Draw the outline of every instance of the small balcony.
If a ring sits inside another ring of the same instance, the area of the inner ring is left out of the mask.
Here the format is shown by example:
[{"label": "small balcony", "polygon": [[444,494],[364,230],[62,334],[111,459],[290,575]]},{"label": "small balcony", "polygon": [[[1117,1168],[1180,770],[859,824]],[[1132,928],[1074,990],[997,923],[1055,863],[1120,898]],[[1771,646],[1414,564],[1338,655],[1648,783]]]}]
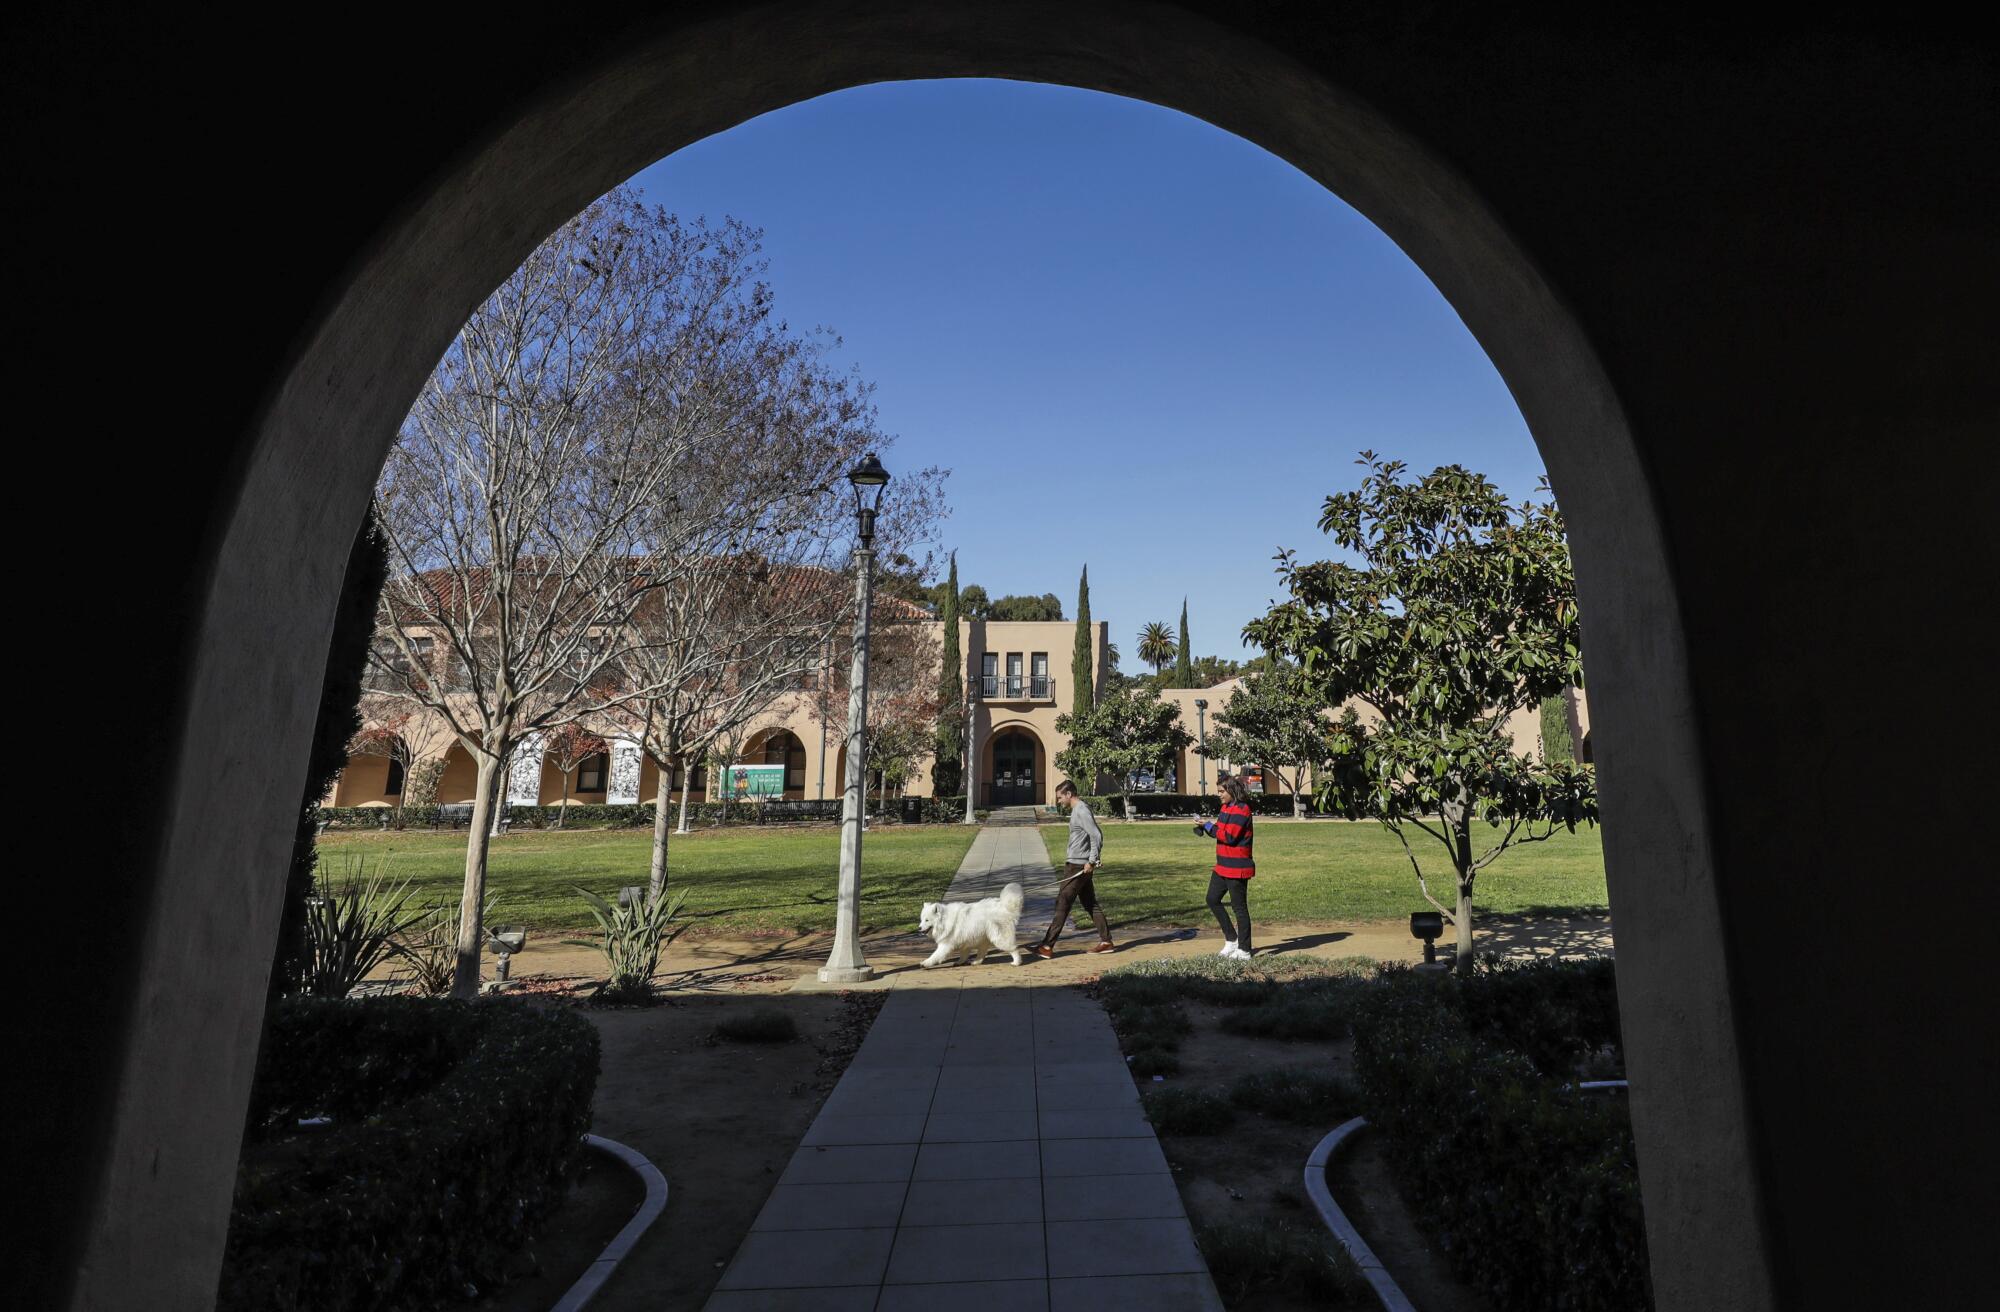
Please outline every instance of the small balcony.
[{"label": "small balcony", "polygon": [[1055,699],[1053,678],[1047,676],[1009,674],[982,676],[979,680],[981,699],[989,702],[1052,703]]}]

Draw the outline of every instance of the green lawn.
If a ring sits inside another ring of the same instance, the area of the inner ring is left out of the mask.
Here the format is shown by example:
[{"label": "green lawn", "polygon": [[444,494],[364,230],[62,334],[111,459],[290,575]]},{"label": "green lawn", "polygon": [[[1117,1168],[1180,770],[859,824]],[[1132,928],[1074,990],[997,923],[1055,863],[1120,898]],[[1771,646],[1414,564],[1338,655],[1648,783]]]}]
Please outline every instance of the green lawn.
[{"label": "green lawn", "polygon": [[[1258,873],[1250,888],[1252,922],[1399,919],[1426,907],[1404,851],[1394,835],[1377,824],[1330,821],[1279,823],[1259,821],[1255,845]],[[1093,881],[1112,923],[1194,925],[1211,923],[1205,900],[1215,843],[1191,833],[1192,822],[1157,820],[1127,824],[1114,819],[1102,821],[1106,838],[1103,865]],[[1607,908],[1600,830],[1586,829],[1509,851],[1481,873],[1475,886],[1475,909],[1481,912],[1602,911]],[[1428,836],[1413,836],[1413,844],[1438,899],[1449,904],[1454,895],[1441,848]],[[1044,825],[1042,833],[1052,862],[1061,865],[1067,828]]]},{"label": "green lawn", "polygon": [[[698,933],[832,930],[838,866],[838,829],[827,827],[804,829],[710,829],[671,840],[669,885],[688,894],[684,917]],[[593,925],[576,885],[613,898],[619,887],[647,882],[651,831],[579,830],[564,832],[527,831],[495,838],[490,852],[488,889],[500,899],[494,918],[543,930],[582,929]],[[942,897],[977,831],[961,824],[871,829],[864,844],[863,929],[915,929],[921,903]],[[462,885],[466,834],[425,832],[325,833],[319,841],[326,868],[336,879],[355,860],[414,884],[418,901],[456,900]]]}]

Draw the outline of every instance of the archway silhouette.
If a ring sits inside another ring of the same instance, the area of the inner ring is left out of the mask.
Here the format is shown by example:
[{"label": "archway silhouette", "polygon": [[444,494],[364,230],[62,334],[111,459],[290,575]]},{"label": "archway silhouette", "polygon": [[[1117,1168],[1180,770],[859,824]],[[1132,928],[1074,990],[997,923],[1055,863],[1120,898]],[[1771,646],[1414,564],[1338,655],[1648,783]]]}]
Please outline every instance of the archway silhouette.
[{"label": "archway silhouette", "polygon": [[[1385,229],[1463,316],[1518,399],[1570,519],[1593,669],[1594,751],[1604,777],[1607,864],[1619,915],[1620,973],[1656,1287],[1663,1306],[1754,1306],[1770,1301],[1766,1216],[1742,1074],[1749,1009],[1732,1004],[1732,972],[1748,969],[1747,931],[1723,932],[1710,815],[1712,755],[1704,754],[1662,504],[1689,515],[1687,482],[1663,490],[1653,479],[1671,431],[1638,448],[1603,360],[1627,389],[1685,375],[1648,352],[1658,339],[1618,335],[1651,315],[1693,328],[1736,325],[1726,311],[1653,307],[1606,321],[1601,293],[1589,333],[1480,192],[1425,144],[1451,117],[1405,101],[1397,126],[1343,88],[1330,42],[1304,56],[1271,31],[1144,0],[1101,6],[794,1],[746,12],[716,7],[697,20],[676,15],[552,55],[532,96],[474,128],[458,122],[380,208],[383,226],[298,332],[282,371],[270,377],[244,465],[229,474],[188,626],[142,941],[132,956],[129,1020],[117,1046],[77,1302],[107,1305],[140,1288],[171,1304],[197,1304],[213,1283],[279,893],[267,872],[282,867],[346,545],[406,406],[468,312],[549,231],[601,191],[663,154],[764,111],[842,87],[909,77],[994,76],[1054,82],[1146,99],[1205,119],[1285,158]],[[1388,66],[1447,102],[1453,85],[1423,40],[1387,23]],[[1632,258],[1590,249],[1563,286],[1577,297],[1583,275]],[[1448,144],[1460,165],[1492,141],[1462,129]],[[1629,179],[1618,194],[1636,214],[1649,194]],[[229,762],[231,788],[215,788],[208,762]],[[1785,1251],[1816,1252],[1796,1221]],[[1906,999],[1944,996],[1900,983]],[[1537,234],[1546,260],[1559,232]],[[1809,1156],[1794,1136],[1786,1161]]]}]

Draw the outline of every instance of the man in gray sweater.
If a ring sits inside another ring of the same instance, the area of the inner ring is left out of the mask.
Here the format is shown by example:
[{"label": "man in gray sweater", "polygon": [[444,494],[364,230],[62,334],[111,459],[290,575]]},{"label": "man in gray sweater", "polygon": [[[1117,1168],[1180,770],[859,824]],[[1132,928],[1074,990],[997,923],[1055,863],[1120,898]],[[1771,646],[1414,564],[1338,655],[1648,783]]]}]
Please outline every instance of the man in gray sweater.
[{"label": "man in gray sweater", "polygon": [[1087,804],[1082,801],[1073,783],[1065,779],[1056,789],[1056,800],[1071,807],[1064,876],[1058,890],[1054,913],[1045,936],[1035,950],[1040,957],[1049,958],[1054,955],[1054,946],[1068,920],[1073,902],[1078,900],[1093,919],[1100,940],[1088,950],[1092,952],[1109,952],[1113,949],[1107,920],[1094,895],[1093,876],[1102,854],[1103,833]]}]

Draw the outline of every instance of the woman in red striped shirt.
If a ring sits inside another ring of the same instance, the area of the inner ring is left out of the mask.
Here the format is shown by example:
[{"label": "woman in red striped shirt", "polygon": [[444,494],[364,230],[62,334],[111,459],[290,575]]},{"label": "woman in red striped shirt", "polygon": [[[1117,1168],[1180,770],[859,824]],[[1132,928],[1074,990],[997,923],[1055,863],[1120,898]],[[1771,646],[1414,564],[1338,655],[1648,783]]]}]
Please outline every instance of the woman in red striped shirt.
[{"label": "woman in red striped shirt", "polygon": [[[1218,955],[1233,959],[1249,959],[1252,954],[1250,921],[1247,906],[1247,884],[1256,873],[1252,849],[1252,814],[1247,791],[1239,778],[1225,776],[1217,783],[1223,799],[1218,819],[1195,825],[1194,833],[1215,838],[1217,851],[1206,900],[1227,940]],[[1226,891],[1234,905],[1235,924],[1223,906]]]}]

